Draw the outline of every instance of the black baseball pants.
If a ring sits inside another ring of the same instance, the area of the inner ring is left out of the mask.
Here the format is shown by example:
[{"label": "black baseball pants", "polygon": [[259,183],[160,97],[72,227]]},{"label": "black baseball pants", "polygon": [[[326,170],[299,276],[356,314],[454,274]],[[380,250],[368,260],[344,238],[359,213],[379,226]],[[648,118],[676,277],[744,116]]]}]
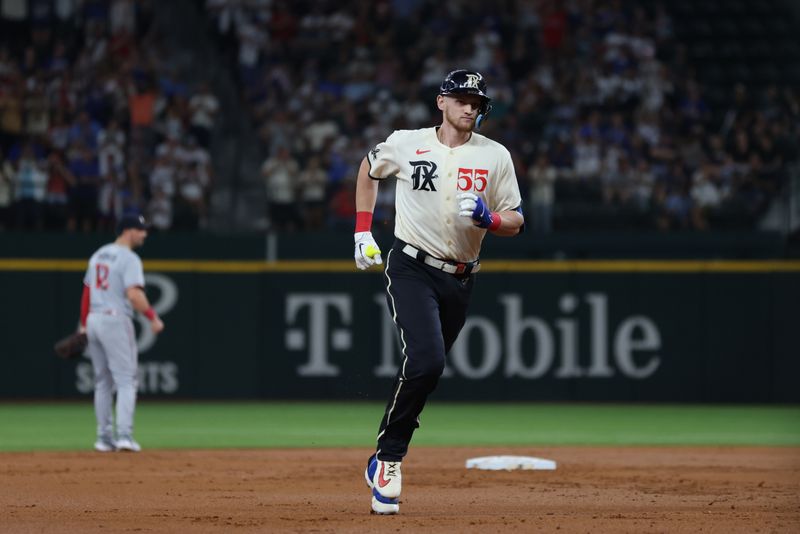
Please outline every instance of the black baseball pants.
[{"label": "black baseball pants", "polygon": [[405,254],[401,248],[406,244],[397,239],[386,259],[385,278],[388,308],[399,332],[403,358],[392,388],[378,434],[378,459],[385,461],[400,461],[406,455],[414,430],[419,427],[419,418],[429,394],[434,390],[445,367],[445,355],[451,348],[465,322],[467,309],[474,281],[474,275],[453,275],[437,269]]}]

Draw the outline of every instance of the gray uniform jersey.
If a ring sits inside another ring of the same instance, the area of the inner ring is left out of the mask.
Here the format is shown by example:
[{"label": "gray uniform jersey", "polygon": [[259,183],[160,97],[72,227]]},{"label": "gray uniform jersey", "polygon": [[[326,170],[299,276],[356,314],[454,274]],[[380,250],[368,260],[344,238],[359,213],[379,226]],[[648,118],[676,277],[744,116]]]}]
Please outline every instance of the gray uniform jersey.
[{"label": "gray uniform jersey", "polygon": [[397,177],[395,235],[400,239],[424,250],[437,258],[466,262],[477,260],[486,230],[475,226],[470,219],[458,216],[457,194],[464,191],[481,196],[491,211],[513,210],[521,206],[521,197],[510,154],[502,145],[474,132],[466,144],[451,148],[440,143],[436,135],[436,127],[416,130],[397,130],[368,154],[369,176],[374,179]]},{"label": "gray uniform jersey", "polygon": [[114,439],[114,420],[112,406],[115,389],[117,393],[116,414],[116,436],[129,437],[132,433],[138,383],[137,378],[138,357],[135,334],[132,321],[133,309],[125,291],[131,287],[144,287],[144,278],[142,262],[138,255],[127,247],[112,243],[99,248],[90,259],[84,282],[90,289],[90,308],[87,320],[88,352],[93,364],[95,384],[94,399],[98,438],[107,441]]},{"label": "gray uniform jersey", "polygon": [[144,287],[145,283],[142,262],[137,254],[126,247],[111,243],[102,247],[95,252],[91,258],[85,275],[84,282],[90,289],[90,313],[121,313],[133,317],[133,309],[129,300],[126,295],[126,290],[131,287]]}]

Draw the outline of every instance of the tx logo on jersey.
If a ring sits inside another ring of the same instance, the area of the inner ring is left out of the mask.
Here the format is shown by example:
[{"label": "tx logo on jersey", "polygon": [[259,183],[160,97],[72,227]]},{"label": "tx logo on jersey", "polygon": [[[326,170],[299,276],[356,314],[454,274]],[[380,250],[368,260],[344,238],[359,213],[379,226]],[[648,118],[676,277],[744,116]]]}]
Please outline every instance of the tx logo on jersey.
[{"label": "tx logo on jersey", "polygon": [[377,156],[380,150],[380,148],[376,147],[370,151],[370,155],[371,155],[373,159],[377,159]]},{"label": "tx logo on jersey", "polygon": [[413,181],[412,190],[429,191],[437,191],[433,181],[439,177],[435,174],[438,166],[433,162],[427,161],[410,161],[409,164],[413,167],[413,171],[411,177]]}]

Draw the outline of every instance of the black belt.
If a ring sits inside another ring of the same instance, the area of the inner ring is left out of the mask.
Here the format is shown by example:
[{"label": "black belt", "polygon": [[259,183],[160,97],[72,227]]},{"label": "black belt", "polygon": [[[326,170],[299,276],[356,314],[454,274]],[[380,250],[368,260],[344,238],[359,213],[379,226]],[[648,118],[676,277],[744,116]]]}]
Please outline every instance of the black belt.
[{"label": "black belt", "polygon": [[430,266],[448,273],[458,275],[467,275],[480,271],[480,266],[479,260],[471,262],[457,262],[435,258],[426,252],[411,245],[398,240],[401,246],[400,250],[404,253]]}]

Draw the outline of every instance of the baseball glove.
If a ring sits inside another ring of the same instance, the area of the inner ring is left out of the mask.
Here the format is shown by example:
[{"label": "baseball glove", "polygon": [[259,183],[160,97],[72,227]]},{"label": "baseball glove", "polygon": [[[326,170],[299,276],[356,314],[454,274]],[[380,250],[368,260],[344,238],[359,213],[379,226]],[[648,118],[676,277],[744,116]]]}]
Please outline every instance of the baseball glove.
[{"label": "baseball glove", "polygon": [[57,356],[64,359],[72,359],[80,357],[83,353],[88,343],[87,337],[85,333],[77,332],[64,337],[56,342],[53,347]]}]

